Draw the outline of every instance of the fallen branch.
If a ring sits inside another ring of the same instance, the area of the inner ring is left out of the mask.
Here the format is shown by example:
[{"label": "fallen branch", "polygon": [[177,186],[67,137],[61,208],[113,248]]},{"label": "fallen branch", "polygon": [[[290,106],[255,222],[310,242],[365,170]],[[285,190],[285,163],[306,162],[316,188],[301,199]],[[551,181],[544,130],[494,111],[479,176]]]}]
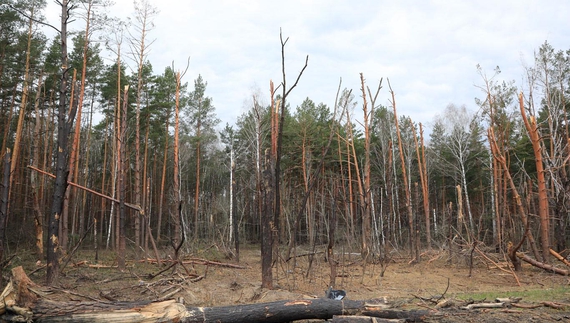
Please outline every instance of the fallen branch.
[{"label": "fallen branch", "polygon": [[206,259],[194,258],[189,259],[191,260],[182,261],[183,264],[197,264],[210,266],[214,266],[230,268],[239,269],[248,269],[248,267],[230,263],[225,263],[207,260]]},{"label": "fallen branch", "polygon": [[[239,269],[248,269],[248,267],[240,265],[229,263],[225,263],[198,258],[191,258],[188,260],[179,261],[172,259],[164,259],[159,262],[164,263],[171,263],[192,264],[196,264],[210,266],[214,266],[230,268]],[[147,258],[138,262],[153,263],[151,264],[157,263],[156,259]]]},{"label": "fallen branch", "polygon": [[[93,194],[106,199],[110,200],[114,202],[119,203],[120,201],[112,197],[103,194],[76,183],[67,180],[67,184],[86,191]],[[36,167],[29,165],[27,167],[41,174],[54,178],[56,178],[56,176],[50,173],[44,171]],[[126,206],[134,210],[141,212],[141,210],[142,210],[140,206],[128,203],[125,203],[125,207]]]},{"label": "fallen branch", "polygon": [[[488,261],[494,264],[500,270],[510,274],[514,277],[519,287],[521,284],[516,273],[512,270],[509,271],[503,268],[496,262],[491,259],[486,255],[478,248],[475,248],[476,251]],[[510,268],[510,266],[507,267]]]},{"label": "fallen branch", "polygon": [[522,253],[517,253],[516,256],[522,260],[536,267],[552,272],[557,274],[566,276],[570,275],[570,272],[567,270],[561,269],[545,263],[540,262]]},{"label": "fallen branch", "polygon": [[480,308],[498,308],[509,307],[519,302],[522,298],[498,298],[494,300],[496,301],[494,302],[480,303],[475,303],[471,304],[461,307],[461,309],[466,309],[468,310]]},{"label": "fallen branch", "polygon": [[564,309],[569,306],[570,306],[570,304],[559,303],[557,302],[544,301],[540,303],[547,307],[553,308],[556,309]]},{"label": "fallen branch", "polygon": [[556,258],[567,266],[570,267],[570,262],[563,257],[558,253],[552,249],[549,249],[550,253]]}]

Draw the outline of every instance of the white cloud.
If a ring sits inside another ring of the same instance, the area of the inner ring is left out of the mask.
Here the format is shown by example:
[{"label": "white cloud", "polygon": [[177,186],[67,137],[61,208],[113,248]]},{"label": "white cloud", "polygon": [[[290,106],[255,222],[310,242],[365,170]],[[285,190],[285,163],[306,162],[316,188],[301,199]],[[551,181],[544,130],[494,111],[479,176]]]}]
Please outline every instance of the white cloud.
[{"label": "white cloud", "polygon": [[[523,72],[521,57],[532,65],[533,53],[546,39],[555,49],[570,49],[569,19],[570,3],[556,0],[536,1],[450,1],[442,0],[420,1],[361,1],[293,0],[282,2],[256,1],[152,0],[160,12],[155,21],[156,26],[148,37],[155,40],[149,58],[157,74],[174,62],[176,68],[185,69],[187,57],[191,57],[189,70],[184,80],[191,84],[200,73],[208,83],[207,95],[212,97],[222,124],[235,122],[254,85],[268,96],[269,80],[279,83],[281,78],[281,50],[278,31],[282,28],[284,37],[289,37],[286,49],[287,82],[291,85],[304,63],[305,56],[309,54],[309,66],[289,99],[291,106],[299,105],[306,97],[333,106],[339,79],[343,78],[343,85],[359,93],[359,73],[363,72],[372,89],[380,78],[389,78],[397,95],[399,115],[411,116],[413,120],[427,124],[451,102],[475,110],[474,98],[482,95],[474,85],[482,83],[475,66],[479,63],[489,74],[497,64],[503,72],[500,78],[520,82]],[[125,17],[133,13],[132,1],[118,0],[112,13]],[[388,106],[389,94],[386,85],[378,101]],[[54,4],[50,4],[48,19],[54,19]]]}]

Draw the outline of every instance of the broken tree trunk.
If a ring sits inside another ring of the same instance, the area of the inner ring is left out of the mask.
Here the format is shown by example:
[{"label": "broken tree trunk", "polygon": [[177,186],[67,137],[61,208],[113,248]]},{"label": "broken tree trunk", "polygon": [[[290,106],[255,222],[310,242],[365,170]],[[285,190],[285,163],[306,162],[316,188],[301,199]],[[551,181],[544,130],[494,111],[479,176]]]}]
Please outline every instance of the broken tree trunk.
[{"label": "broken tree trunk", "polygon": [[336,315],[362,315],[366,316],[393,319],[403,319],[414,322],[421,322],[430,313],[425,310],[413,310],[407,311],[391,309],[387,309],[385,304],[372,301],[367,301],[320,299],[285,300],[265,303],[212,307],[186,307],[182,304],[172,300],[157,302],[111,302],[103,301],[97,302],[55,301],[42,297],[42,292],[27,276],[21,267],[17,267],[12,270],[12,279],[0,297],[0,313],[2,319],[8,322],[22,320],[37,322],[177,322],[185,323],[192,322],[279,322],[309,319],[329,319]]},{"label": "broken tree trunk", "polygon": [[536,267],[561,275],[565,276],[569,276],[570,275],[570,271],[562,269],[555,267],[552,265],[541,262],[538,261],[532,258],[531,258],[525,254],[518,252],[517,251],[516,256],[522,260]]},{"label": "broken tree trunk", "polygon": [[558,253],[552,249],[549,249],[550,253],[557,259],[563,263],[567,266],[570,267],[570,261],[569,261],[563,257]]}]

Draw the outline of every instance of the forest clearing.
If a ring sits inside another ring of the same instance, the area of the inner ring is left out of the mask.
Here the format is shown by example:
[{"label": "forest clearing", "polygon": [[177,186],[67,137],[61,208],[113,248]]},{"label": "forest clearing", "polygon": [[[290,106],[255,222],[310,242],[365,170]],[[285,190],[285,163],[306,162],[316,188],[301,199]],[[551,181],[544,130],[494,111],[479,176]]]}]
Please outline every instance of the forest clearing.
[{"label": "forest clearing", "polygon": [[[476,111],[451,103],[432,119],[429,130],[409,116],[400,115],[398,89],[388,78],[357,73],[358,88],[345,88],[341,77],[331,103],[317,103],[308,98],[292,107],[290,92],[302,91],[300,84],[310,66],[309,54],[289,64],[290,39],[279,29],[274,55],[280,56],[280,73],[275,79],[263,80],[266,89],[244,93],[243,114],[222,129],[212,98],[207,95],[207,82],[199,73],[190,86],[184,81],[191,61],[181,68],[173,64],[157,74],[147,56],[153,42],[149,37],[158,10],[145,0],[135,1],[133,17],[127,21],[107,16],[107,0],[59,0],[60,23],[42,21],[43,0],[0,0],[0,256],[4,321],[94,320],[141,321],[256,321],[275,322],[325,318],[338,322],[379,322],[383,319],[443,322],[485,322],[556,321],[569,319],[570,251],[570,51],[555,49],[546,41],[536,49],[532,64],[523,67],[523,84],[501,79],[499,66],[489,75],[480,64],[473,68],[479,78]],[[57,35],[49,40],[41,28],[54,29]],[[346,299],[324,298],[327,288],[332,296],[346,294]],[[443,107],[424,107],[429,112]]]},{"label": "forest clearing", "polygon": [[[379,264],[367,264],[364,276],[360,254],[349,253],[338,257],[344,265],[338,268],[338,288],[346,290],[347,300],[378,300],[394,313],[421,311],[422,315],[417,322],[558,322],[570,319],[570,293],[568,276],[562,276],[526,265],[516,278],[503,270],[508,267],[504,259],[495,259],[502,270],[489,261],[498,255],[474,256],[474,267],[470,277],[466,254],[456,253],[451,257],[446,249],[422,254],[426,261],[412,265],[408,258],[395,253],[386,267],[383,277],[379,276],[383,267]],[[34,286],[52,301],[83,303],[98,302],[119,304],[125,302],[164,301],[175,300],[188,307],[215,307],[283,301],[323,299],[330,277],[330,268],[322,252],[317,254],[309,272],[307,254],[277,265],[274,273],[275,287],[271,290],[261,288],[259,246],[248,246],[242,250],[242,261],[238,264],[231,261],[214,245],[182,261],[184,266],[170,267],[171,262],[166,259],[162,266],[157,266],[155,259],[128,261],[126,270],[118,272],[114,255],[105,251],[99,261],[94,260],[92,251],[80,251],[64,270],[62,283],[55,287]],[[21,266],[34,283],[45,281],[45,270],[37,270],[43,265],[35,263],[33,257],[17,256],[11,260],[11,266]],[[491,308],[476,308],[476,304],[495,304],[495,298],[516,299],[514,306],[508,305]],[[109,322],[109,316],[89,316],[88,322]],[[62,315],[63,309],[52,308],[52,315]],[[74,307],[76,315],[81,307]],[[466,309],[469,304],[474,308]]]}]

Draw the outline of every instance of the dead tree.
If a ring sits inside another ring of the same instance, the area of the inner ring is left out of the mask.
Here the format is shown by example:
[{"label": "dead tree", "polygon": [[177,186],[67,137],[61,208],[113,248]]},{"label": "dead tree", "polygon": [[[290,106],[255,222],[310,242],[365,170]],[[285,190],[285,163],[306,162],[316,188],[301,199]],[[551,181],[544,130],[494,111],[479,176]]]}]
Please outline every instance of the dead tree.
[{"label": "dead tree", "polygon": [[[263,234],[270,235],[279,232],[280,206],[280,201],[281,153],[283,132],[286,110],[286,98],[297,85],[302,75],[308,64],[308,54],[305,63],[303,67],[299,73],[295,82],[290,88],[287,88],[285,66],[285,48],[288,38],[284,40],[280,31],[281,52],[282,60],[282,96],[280,104],[280,119],[277,125],[277,134],[275,142],[275,149],[270,156],[269,163],[273,178],[270,184],[274,187],[267,192],[271,192],[273,196],[271,205],[267,205],[264,212],[273,212],[272,227],[270,231],[265,230]],[[270,265],[271,267],[272,261],[273,243],[279,243],[279,238],[266,237],[262,236],[262,273],[268,273],[272,270],[264,267]],[[267,281],[273,277],[262,275],[262,286],[271,286],[273,282]],[[263,243],[270,243],[270,246],[263,247]],[[262,215],[263,219],[266,215]]]},{"label": "dead tree", "polygon": [[69,69],[67,65],[67,25],[74,6],[69,4],[69,0],[63,0],[59,3],[61,7],[61,27],[60,31],[62,72],[61,75],[59,93],[58,116],[57,150],[56,157],[56,178],[54,186],[51,211],[49,216],[47,244],[47,270],[46,281],[49,286],[57,280],[59,273],[59,257],[60,253],[59,232],[60,216],[62,212],[65,192],[67,188],[68,162],[69,146],[68,148],[69,135],[75,116],[77,107],[72,106],[68,114],[67,90],[68,92],[68,75]]},{"label": "dead tree", "polygon": [[118,162],[119,166],[119,209],[118,242],[117,262],[120,270],[125,270],[126,244],[126,207],[125,203],[126,195],[126,174],[127,170],[126,149],[127,118],[128,96],[129,86],[127,85],[124,90],[124,95],[123,104],[120,121],[119,141],[117,142],[120,144],[119,151],[119,158]]},{"label": "dead tree", "polygon": [[[2,182],[0,182],[0,262],[3,261],[4,252],[5,244],[5,231],[7,214],[10,180],[11,153],[10,149],[8,148],[4,155],[2,177]],[[0,274],[0,285],[2,282],[2,277]]]},{"label": "dead tree", "polygon": [[532,145],[535,158],[535,162],[537,175],[539,216],[540,220],[540,236],[542,253],[542,257],[545,263],[547,263],[549,258],[550,238],[549,236],[550,232],[548,197],[548,193],[546,185],[544,165],[543,165],[541,140],[539,135],[539,131],[536,120],[534,116],[527,118],[524,106],[522,92],[519,96],[519,103],[520,111]]},{"label": "dead tree", "polygon": [[414,215],[412,205],[410,187],[408,183],[408,179],[405,165],[405,161],[400,131],[397,114],[395,96],[388,79],[388,82],[392,98],[391,102],[393,106],[395,127],[398,139],[398,144],[400,157],[402,165],[402,175],[404,184],[404,188],[406,199],[405,203],[408,214],[409,232],[409,239],[410,252],[414,261],[419,261],[419,253],[415,252],[419,249],[415,247],[416,238],[415,240],[414,236],[415,232],[414,219]]}]

